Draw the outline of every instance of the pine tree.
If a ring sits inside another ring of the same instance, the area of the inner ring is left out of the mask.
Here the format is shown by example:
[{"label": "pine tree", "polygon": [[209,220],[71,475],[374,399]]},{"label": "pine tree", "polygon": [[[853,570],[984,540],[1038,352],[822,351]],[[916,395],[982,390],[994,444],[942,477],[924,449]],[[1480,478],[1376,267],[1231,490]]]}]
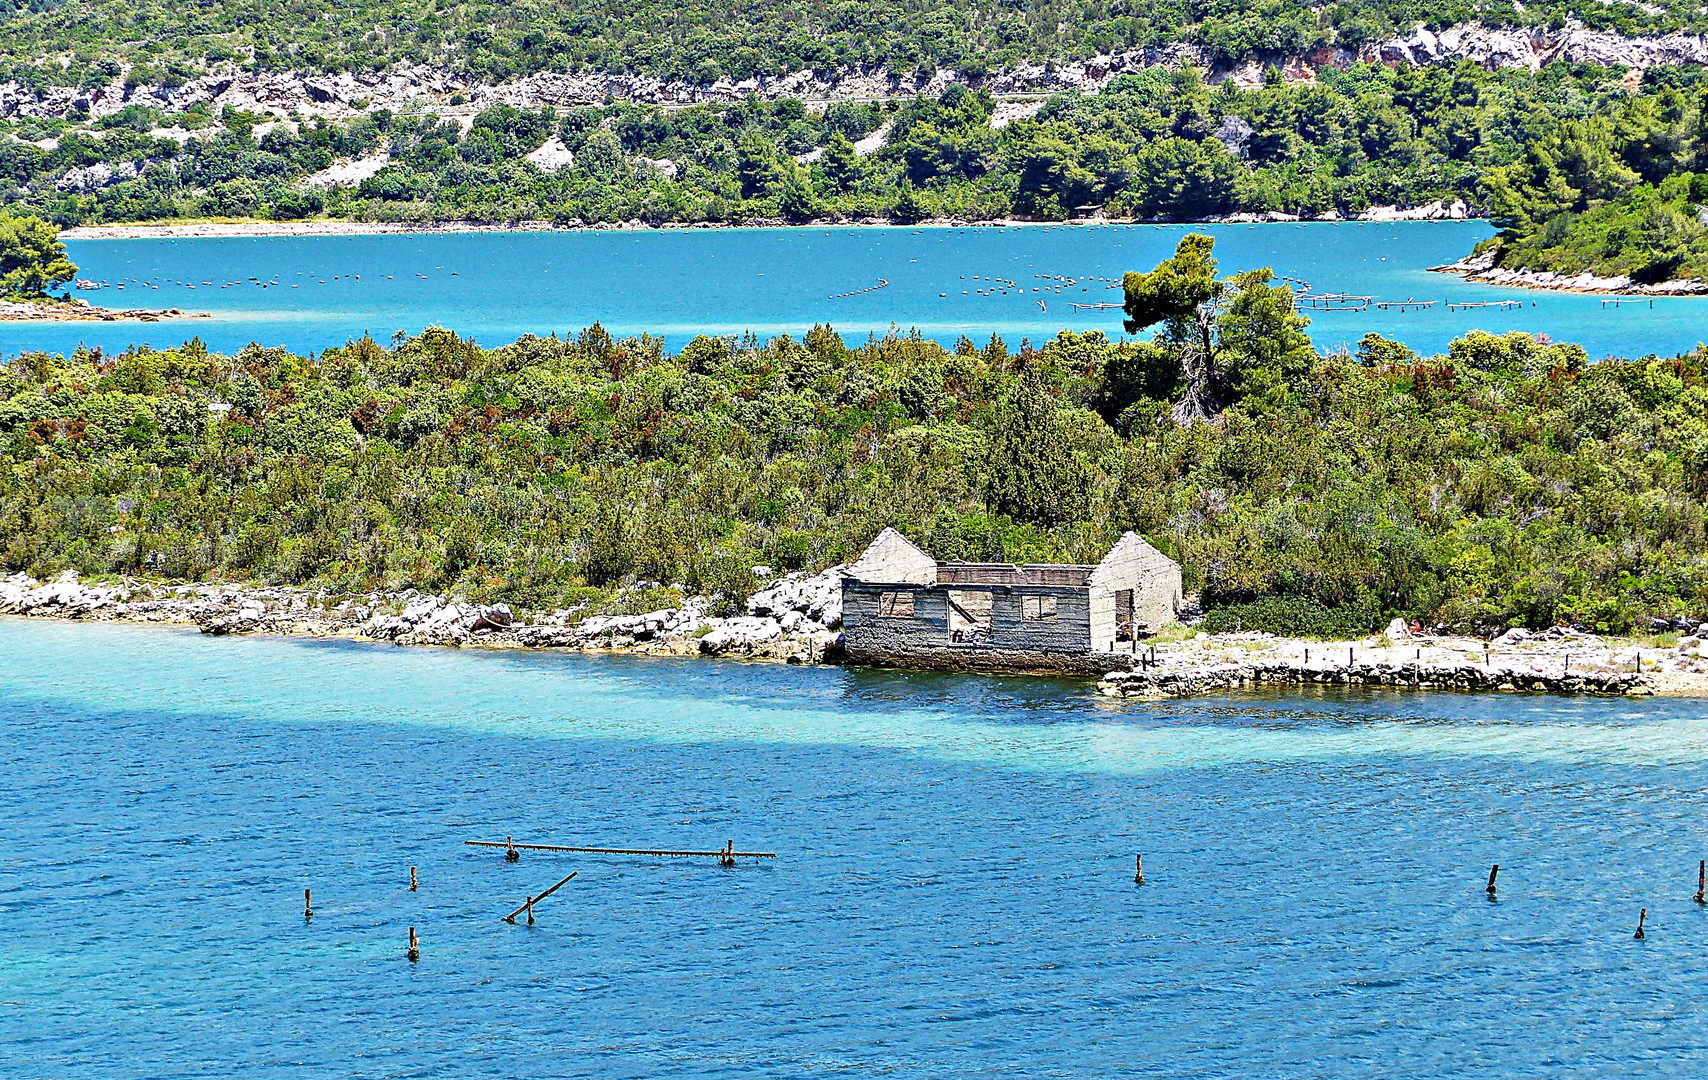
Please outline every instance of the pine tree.
[{"label": "pine tree", "polygon": [[1049,526],[1081,518],[1088,509],[1090,480],[1084,465],[1074,456],[1067,431],[1042,373],[1035,364],[1024,371],[1018,385],[1001,403],[994,420],[986,498],[992,510],[1019,522]]}]

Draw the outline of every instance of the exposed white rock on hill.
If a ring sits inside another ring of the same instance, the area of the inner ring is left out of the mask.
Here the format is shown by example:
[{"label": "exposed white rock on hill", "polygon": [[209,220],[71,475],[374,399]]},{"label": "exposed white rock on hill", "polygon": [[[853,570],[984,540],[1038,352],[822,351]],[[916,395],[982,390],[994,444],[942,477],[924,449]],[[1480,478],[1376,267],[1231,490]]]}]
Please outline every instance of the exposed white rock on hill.
[{"label": "exposed white rock on hill", "polygon": [[547,173],[554,173],[566,168],[573,168],[575,163],[574,153],[557,136],[553,135],[546,142],[526,156],[526,160]]},{"label": "exposed white rock on hill", "polygon": [[341,186],[354,187],[375,175],[389,164],[391,159],[389,153],[383,151],[355,160],[337,162],[328,168],[304,178],[304,186],[333,187]]},{"label": "exposed white rock on hill", "polygon": [[[1128,50],[1053,66],[1025,63],[973,79],[946,67],[925,78],[896,76],[883,69],[843,69],[828,77],[806,70],[773,77],[696,84],[633,74],[540,72],[502,85],[472,85],[446,69],[408,65],[383,73],[225,72],[191,79],[178,86],[125,86],[122,78],[98,88],[54,87],[37,91],[16,82],[0,83],[0,118],[64,117],[81,108],[97,119],[135,102],[178,112],[193,104],[227,105],[261,114],[343,117],[378,108],[428,107],[465,116],[499,103],[531,108],[593,105],[609,99],[658,103],[737,102],[754,93],[764,98],[794,97],[814,101],[934,94],[956,81],[1004,95],[1099,90],[1116,76],[1156,67],[1214,69],[1206,53],[1192,44]],[[1488,67],[1536,68],[1556,60],[1642,68],[1662,64],[1708,64],[1708,36],[1679,33],[1636,39],[1568,22],[1563,28],[1496,29],[1470,23],[1435,33],[1420,25],[1408,34],[1352,50],[1329,47],[1279,64],[1288,80],[1309,82],[1320,69],[1367,61],[1412,65],[1452,64],[1465,59]],[[1252,61],[1212,75],[1245,84],[1261,78],[1262,64]],[[462,94],[465,104],[448,106],[452,94]]]}]

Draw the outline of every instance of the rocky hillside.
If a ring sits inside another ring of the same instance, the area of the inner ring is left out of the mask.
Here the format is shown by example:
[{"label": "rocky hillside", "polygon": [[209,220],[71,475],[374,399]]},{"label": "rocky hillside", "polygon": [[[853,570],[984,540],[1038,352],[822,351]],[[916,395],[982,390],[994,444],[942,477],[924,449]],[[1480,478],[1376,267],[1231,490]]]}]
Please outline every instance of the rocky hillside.
[{"label": "rocky hillside", "polygon": [[222,61],[210,73],[188,78],[160,78],[134,65],[116,65],[105,79],[70,86],[39,80],[0,82],[0,118],[102,118],[134,103],[177,113],[200,103],[282,116],[348,117],[379,109],[397,111],[420,107],[471,114],[500,103],[522,108],[564,108],[620,100],[659,104],[740,101],[752,94],[767,99],[796,98],[808,101],[856,100],[938,93],[955,82],[999,96],[1099,91],[1111,78],[1152,68],[1196,67],[1247,86],[1258,84],[1266,67],[1275,66],[1291,81],[1308,81],[1325,67],[1345,68],[1360,61],[1409,66],[1452,65],[1465,60],[1487,68],[1537,69],[1555,61],[1633,68],[1708,63],[1708,35],[1684,33],[1635,38],[1570,22],[1560,28],[1495,29],[1469,23],[1435,33],[1420,25],[1407,34],[1352,47],[1326,46],[1287,57],[1249,58],[1229,66],[1203,46],[1186,43],[1102,53],[1069,62],[1027,62],[981,71],[943,67],[899,73],[892,67],[841,66],[828,75],[806,68],[775,76],[721,77],[700,82],[633,73],[541,71],[507,81],[487,82],[447,66],[404,63],[380,72],[250,71]]}]

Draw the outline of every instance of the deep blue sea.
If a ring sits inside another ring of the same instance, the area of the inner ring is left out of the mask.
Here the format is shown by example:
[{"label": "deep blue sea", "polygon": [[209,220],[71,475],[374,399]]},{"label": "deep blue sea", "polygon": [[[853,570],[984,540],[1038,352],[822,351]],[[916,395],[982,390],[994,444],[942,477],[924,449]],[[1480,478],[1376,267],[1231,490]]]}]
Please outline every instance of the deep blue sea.
[{"label": "deep blue sea", "polygon": [[[0,354],[29,349],[69,352],[81,342],[113,351],[142,340],[164,348],[197,334],[218,351],[233,351],[252,341],[314,352],[370,331],[378,340],[440,324],[493,346],[527,333],[573,333],[597,320],[618,334],[653,333],[678,349],[697,333],[798,334],[825,321],[854,341],[895,328],[951,342],[965,334],[982,344],[993,334],[1037,344],[1066,328],[1122,333],[1120,310],[1073,312],[1068,303],[1120,302],[1122,294],[1099,280],[1153,267],[1192,229],[1210,231],[1224,272],[1268,265],[1321,291],[1374,295],[1379,301],[1438,300],[1428,311],[1317,312],[1310,331],[1321,350],[1350,345],[1374,330],[1429,354],[1471,329],[1534,331],[1583,344],[1593,357],[1686,351],[1708,336],[1708,298],[1677,298],[1605,307],[1601,298],[1474,285],[1424,268],[1454,260],[1492,231],[1484,222],[1162,226],[774,229],[438,234],[296,238],[73,241],[67,246],[83,277],[126,286],[78,294],[99,305],[211,311],[214,319],[157,323],[0,324]],[[1521,300],[1522,310],[1446,311],[1446,301]],[[990,278],[1011,280],[1020,288],[980,297]],[[1062,276],[1078,283],[1051,292]]]},{"label": "deep blue sea", "polygon": [[[0,619],[0,1074],[9,1077],[1536,1077],[1698,1076],[1708,1055],[1708,912],[1689,900],[1708,844],[1708,725],[1701,703],[1375,692],[1230,696],[1159,705],[1102,701],[1086,683],[202,636],[181,630]],[[516,864],[462,841],[512,836],[525,842],[773,850],[778,859],[724,870],[709,861],[528,853]],[[499,917],[573,870],[579,876],[540,906],[532,928]],[[1502,866],[1496,903],[1482,891],[1493,862]],[[409,926],[423,943],[418,964],[404,958]],[[1148,883],[1131,880],[1141,851]],[[1647,939],[1631,936],[1645,906]]]}]

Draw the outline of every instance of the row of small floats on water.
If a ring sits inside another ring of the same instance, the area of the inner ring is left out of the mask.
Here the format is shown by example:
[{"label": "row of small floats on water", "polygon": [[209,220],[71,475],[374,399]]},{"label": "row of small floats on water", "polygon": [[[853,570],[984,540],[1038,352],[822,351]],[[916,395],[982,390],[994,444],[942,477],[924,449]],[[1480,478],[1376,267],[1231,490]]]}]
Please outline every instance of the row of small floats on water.
[{"label": "row of small floats on water", "polygon": [[[1404,300],[1380,301],[1373,296],[1342,292],[1313,293],[1309,281],[1282,275],[1276,279],[1294,289],[1296,306],[1305,311],[1365,312],[1371,308],[1404,312],[1427,310],[1442,304],[1448,312],[1480,309],[1515,310],[1524,307],[1523,300],[1461,301],[1421,300],[1411,296]],[[1080,277],[1039,273],[1032,276],[1045,284],[1028,287],[1011,278],[998,275],[962,275],[960,280],[972,282],[960,295],[981,297],[1037,294],[1056,295],[1076,287],[1088,293],[1092,286],[1083,283],[1095,283],[1108,291],[1123,289],[1123,279],[1094,275]],[[1069,301],[1068,306],[1076,311],[1120,309],[1123,303],[1102,301],[1079,302]],[[845,299],[877,291],[891,284],[885,278],[876,285],[832,295],[828,299]],[[949,292],[939,292],[939,298],[948,298]]]},{"label": "row of small floats on water", "polygon": [[[281,281],[277,273],[267,279],[256,276],[226,281],[161,279],[166,285],[194,289],[200,287],[225,289],[234,287],[253,286],[262,288],[283,287],[286,283]],[[137,288],[158,290],[161,286],[152,280],[133,278],[115,283],[104,280],[78,279],[74,284],[75,288],[82,291],[92,291],[110,288],[122,291],[129,285]],[[334,274],[329,278],[312,280],[309,284],[322,284],[361,281],[361,274]],[[427,281],[430,275],[414,271],[414,276]],[[290,288],[300,288],[302,283],[290,283]],[[387,274],[386,280],[394,280],[396,276]],[[459,276],[459,272],[452,271],[449,276]]]}]

